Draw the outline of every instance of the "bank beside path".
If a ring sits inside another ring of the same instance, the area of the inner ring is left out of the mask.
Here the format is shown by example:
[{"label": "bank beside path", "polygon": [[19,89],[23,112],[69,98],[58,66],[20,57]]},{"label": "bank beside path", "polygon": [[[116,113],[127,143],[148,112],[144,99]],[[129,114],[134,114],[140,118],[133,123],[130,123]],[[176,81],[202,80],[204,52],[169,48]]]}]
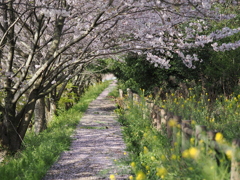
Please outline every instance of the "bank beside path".
[{"label": "bank beside path", "polygon": [[108,179],[111,174],[118,180],[128,179],[129,167],[117,165],[116,162],[125,157],[126,157],[125,146],[122,136],[120,124],[116,120],[116,115],[114,112],[115,106],[115,102],[107,98],[107,96],[112,89],[116,86],[116,81],[113,81],[96,99],[90,103],[88,108],[81,120],[75,132],[72,137],[73,139],[70,150],[62,153],[59,159],[51,168],[43,179],[44,180],[93,180]]}]

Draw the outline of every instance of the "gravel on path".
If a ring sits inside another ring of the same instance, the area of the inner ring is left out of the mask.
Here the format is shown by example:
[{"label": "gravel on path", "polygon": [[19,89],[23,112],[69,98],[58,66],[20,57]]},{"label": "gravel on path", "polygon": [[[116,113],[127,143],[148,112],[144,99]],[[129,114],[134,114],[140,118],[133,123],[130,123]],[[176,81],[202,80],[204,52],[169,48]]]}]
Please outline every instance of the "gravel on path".
[{"label": "gravel on path", "polygon": [[114,174],[117,180],[128,179],[129,167],[125,166],[118,166],[115,162],[124,157],[124,151],[126,147],[123,141],[120,124],[116,120],[116,115],[113,111],[115,108],[115,102],[108,99],[107,96],[112,89],[116,86],[116,81],[115,81],[99,95],[97,99],[91,102],[84,116],[83,116],[72,137],[73,139],[70,150],[62,153],[59,159],[49,170],[43,180],[94,180],[109,179],[109,174]]}]

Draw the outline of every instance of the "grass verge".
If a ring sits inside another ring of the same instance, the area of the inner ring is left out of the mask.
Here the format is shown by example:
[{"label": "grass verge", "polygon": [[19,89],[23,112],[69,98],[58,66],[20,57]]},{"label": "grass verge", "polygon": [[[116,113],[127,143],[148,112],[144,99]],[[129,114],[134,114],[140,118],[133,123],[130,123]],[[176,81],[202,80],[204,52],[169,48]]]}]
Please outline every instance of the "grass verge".
[{"label": "grass verge", "polygon": [[202,143],[197,145],[192,141],[190,147],[182,152],[179,148],[179,142],[171,146],[169,139],[165,136],[164,131],[161,132],[156,130],[152,125],[149,114],[146,110],[144,98],[139,102],[129,102],[126,110],[119,109],[115,111],[119,114],[119,122],[122,124],[123,128],[124,139],[127,146],[128,153],[131,160],[130,165],[132,169],[132,174],[128,179],[137,180],[157,180],[161,179],[172,180],[220,180],[230,179],[229,166],[229,159],[223,154],[219,154]]},{"label": "grass verge", "polygon": [[67,111],[60,112],[58,116],[53,119],[48,126],[48,129],[36,136],[33,132],[28,132],[24,140],[25,148],[17,153],[14,157],[10,157],[6,158],[4,162],[0,166],[0,180],[35,180],[42,179],[48,170],[51,166],[58,158],[61,152],[69,149],[71,141],[71,136],[73,132],[87,108],[89,103],[93,100],[108,86],[110,82],[109,81],[93,86],[91,86],[81,98],[81,99],[77,104]]}]

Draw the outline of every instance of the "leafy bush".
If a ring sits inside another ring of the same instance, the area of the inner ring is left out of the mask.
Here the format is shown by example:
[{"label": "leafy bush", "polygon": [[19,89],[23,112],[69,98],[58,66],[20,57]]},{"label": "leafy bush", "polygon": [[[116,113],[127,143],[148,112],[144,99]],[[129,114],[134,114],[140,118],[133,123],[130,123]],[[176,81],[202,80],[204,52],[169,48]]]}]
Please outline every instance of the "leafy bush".
[{"label": "leafy bush", "polygon": [[[171,61],[172,66],[168,69],[164,69],[157,67],[153,64],[146,60],[146,55],[138,55],[134,53],[130,53],[121,61],[108,60],[110,65],[109,71],[113,73],[119,80],[120,88],[124,90],[131,88],[135,92],[139,92],[140,89],[144,89],[146,94],[150,94],[155,87],[161,87],[166,90],[170,88],[175,90],[178,86],[178,82],[183,78],[183,69],[187,69],[177,57],[175,60]],[[173,75],[174,77],[174,81],[170,80]]]}]

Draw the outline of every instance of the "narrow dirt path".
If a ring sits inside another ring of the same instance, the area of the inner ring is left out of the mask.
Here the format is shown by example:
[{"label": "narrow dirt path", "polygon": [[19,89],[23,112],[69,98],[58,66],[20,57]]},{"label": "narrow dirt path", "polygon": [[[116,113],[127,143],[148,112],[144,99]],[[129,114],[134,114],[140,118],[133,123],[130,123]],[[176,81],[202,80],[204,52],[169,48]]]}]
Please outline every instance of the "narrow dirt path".
[{"label": "narrow dirt path", "polygon": [[113,111],[115,108],[115,103],[107,98],[108,93],[116,86],[116,82],[114,82],[100,94],[97,99],[91,102],[85,114],[82,118],[73,136],[73,140],[69,151],[66,151],[62,153],[59,159],[51,168],[43,179],[44,180],[92,180],[109,179],[109,174],[114,174],[117,180],[128,179],[128,167],[124,166],[120,167],[115,162],[125,156],[124,153],[125,145],[123,139],[122,140],[121,128],[119,124],[116,120],[116,116]]}]

